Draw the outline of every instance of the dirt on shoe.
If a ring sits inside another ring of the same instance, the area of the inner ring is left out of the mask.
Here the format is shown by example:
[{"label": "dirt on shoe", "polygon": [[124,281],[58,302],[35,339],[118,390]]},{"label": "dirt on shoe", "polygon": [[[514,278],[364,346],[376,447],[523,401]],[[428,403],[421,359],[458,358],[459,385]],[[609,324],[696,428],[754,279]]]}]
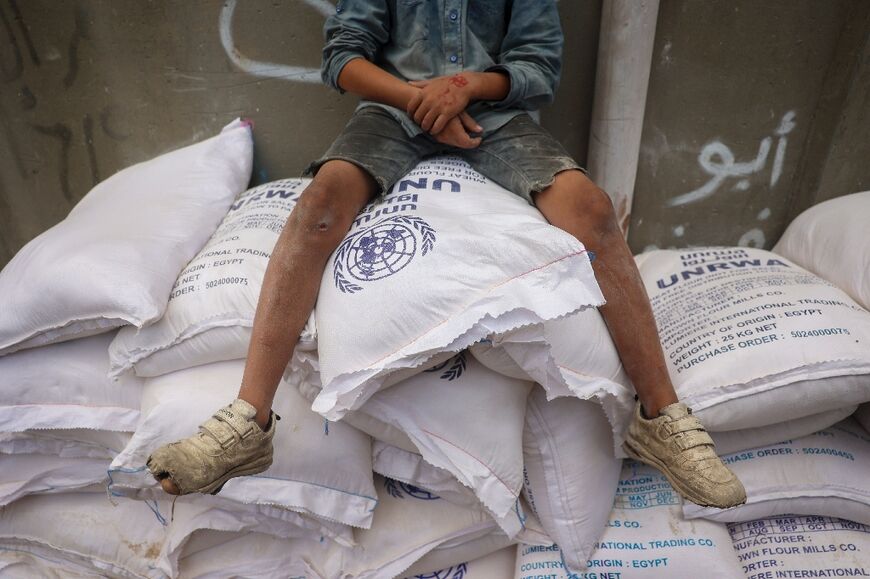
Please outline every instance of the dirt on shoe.
[{"label": "dirt on shoe", "polygon": [[639,401],[622,447],[630,457],[659,469],[666,477],[676,491],[686,499],[701,506],[729,508],[746,502],[746,494],[743,485],[730,469],[726,467],[715,451],[714,442],[700,421],[684,403],[675,403],[664,407],[658,417],[649,419],[643,416]]},{"label": "dirt on shoe", "polygon": [[168,494],[181,495],[193,493],[216,494],[230,478],[260,473],[268,469],[272,462],[273,450],[272,441],[278,416],[272,413],[265,431],[254,421],[257,409],[244,400],[237,399],[229,405],[220,409],[208,420],[200,426],[197,434],[185,439],[162,446],[153,452],[146,462],[147,468]]}]

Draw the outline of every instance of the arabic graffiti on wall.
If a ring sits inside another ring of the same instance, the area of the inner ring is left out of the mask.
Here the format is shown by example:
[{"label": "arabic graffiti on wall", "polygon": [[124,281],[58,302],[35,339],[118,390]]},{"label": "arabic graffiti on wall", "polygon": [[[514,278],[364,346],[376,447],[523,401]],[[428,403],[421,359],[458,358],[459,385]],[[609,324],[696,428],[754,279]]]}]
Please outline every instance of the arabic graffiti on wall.
[{"label": "arabic graffiti on wall", "polygon": [[[667,201],[667,207],[677,207],[695,203],[723,191],[747,191],[750,187],[752,179],[769,171],[769,187],[774,187],[781,178],[788,145],[788,136],[796,126],[796,112],[792,110],[785,113],[771,136],[767,136],[760,141],[755,159],[739,162],[730,148],[719,140],[708,142],[702,149],[698,157],[700,168],[709,176],[709,180],[698,188],[676,196]],[[763,229],[758,225],[744,232],[736,241],[737,246],[763,247],[767,240]],[[754,218],[760,224],[770,217],[771,209],[765,206]],[[678,225],[671,230],[675,238],[683,237],[686,229],[684,225]],[[657,249],[657,245],[648,245],[645,250]]]},{"label": "arabic graffiti on wall", "polygon": [[[699,201],[715,194],[730,179],[738,179],[732,186],[732,190],[745,191],[750,187],[749,177],[765,170],[774,140],[773,136],[767,136],[760,143],[756,157],[753,161],[737,162],[729,147],[719,141],[713,141],[705,145],[699,154],[698,161],[702,169],[711,177],[709,181],[700,187],[689,192],[676,196],[668,201],[668,206],[679,206]],[[787,136],[795,127],[796,111],[789,111],[782,118],[774,134],[778,140],[770,173],[770,187],[775,186],[781,176],[788,141]]]}]

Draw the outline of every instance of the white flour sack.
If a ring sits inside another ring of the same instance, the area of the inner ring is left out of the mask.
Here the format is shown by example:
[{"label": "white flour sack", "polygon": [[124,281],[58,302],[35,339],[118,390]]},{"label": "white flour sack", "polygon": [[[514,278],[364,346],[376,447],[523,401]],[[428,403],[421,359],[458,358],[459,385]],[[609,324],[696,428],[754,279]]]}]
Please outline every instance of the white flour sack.
[{"label": "white flour sack", "polygon": [[106,459],[76,458],[61,458],[54,456],[31,454],[20,454],[16,455],[0,455],[0,508],[18,500],[27,495],[59,493],[83,489],[94,490],[95,485],[99,485],[98,491],[103,491],[105,486],[106,472],[110,461]]},{"label": "white flour sack", "polygon": [[870,215],[870,190],[832,199],[814,206],[800,214],[788,227],[776,245],[773,251],[827,280],[843,290],[865,308],[870,309],[870,238],[867,234],[868,222]]},{"label": "white flour sack", "polygon": [[[157,323],[141,329],[122,328],[110,349],[112,372],[116,376],[133,367],[138,376],[154,376],[207,363],[246,357],[251,329],[263,279],[270,255],[287,218],[309,180],[291,179],[264,184],[242,193],[230,207],[228,213],[209,241],[181,272],[172,289],[165,314]],[[301,338],[302,347],[314,348],[310,326]]]},{"label": "white flour sack", "polygon": [[24,498],[0,511],[0,561],[12,559],[37,561],[44,574],[39,577],[78,577],[79,572],[90,577],[165,578],[165,574],[157,568],[165,537],[165,529],[145,503],[124,502],[113,505],[103,493],[76,493]]},{"label": "white flour sack", "polygon": [[535,388],[528,401],[524,442],[525,474],[524,492],[528,502],[552,541],[560,546],[568,568],[575,571],[584,568],[607,524],[618,483],[622,462],[612,455],[612,437],[610,427],[599,405],[574,398],[560,399],[548,403],[543,388]]},{"label": "white flour sack", "polygon": [[777,443],[781,441],[801,437],[809,433],[817,432],[835,424],[855,413],[856,406],[848,406],[837,409],[787,421],[759,427],[736,430],[714,432],[710,434],[715,443],[715,447],[718,454],[727,454]]},{"label": "white flour sack", "polygon": [[63,458],[95,458],[110,461],[129,443],[132,433],[82,429],[54,429],[46,430],[40,429],[9,433],[0,433],[0,454],[36,454],[57,456]]},{"label": "white flour sack", "polygon": [[0,358],[0,432],[19,432],[31,429],[90,429],[100,431],[134,431],[138,422],[143,380],[128,375],[115,382],[106,376],[109,365],[107,350],[114,334],[104,334],[22,351]]},{"label": "white flour sack", "polygon": [[556,544],[546,547],[520,545],[514,579],[676,579],[702,577],[709,579],[733,579],[743,577],[727,528],[724,524],[701,520],[684,521],[679,510],[680,499],[660,471],[633,461],[625,461],[608,526],[583,571],[567,573],[562,555]]},{"label": "white flour sack", "polygon": [[[304,561],[335,565],[336,571],[340,566],[340,561],[336,562],[354,541],[349,527],[344,527],[339,541],[326,541],[326,537],[333,537],[334,530],[329,528],[329,523],[312,518],[297,518],[298,526],[284,525],[279,521],[254,509],[243,514],[238,511],[228,513],[218,498],[206,495],[182,497],[176,501],[175,508],[156,513],[169,524],[160,567],[171,577],[193,577],[200,576],[239,577],[263,576],[268,570],[275,577],[292,577],[291,569],[295,569],[303,577],[320,577],[320,574],[307,575],[300,564]],[[186,565],[184,559],[200,552],[209,553],[209,559],[196,558],[197,564]],[[232,565],[224,571],[220,563],[228,564],[228,555],[236,560],[236,565],[246,564],[249,568],[246,572]],[[250,541],[239,540],[244,536],[254,536],[260,544],[252,550]],[[227,555],[221,556],[215,547],[219,547]]]},{"label": "white flour sack", "polygon": [[464,486],[448,471],[427,463],[419,453],[411,452],[395,446],[390,445],[379,440],[373,440],[373,457],[372,464],[374,472],[388,478],[418,487],[430,492],[451,503],[462,506],[480,505],[472,490]]},{"label": "white flour sack", "polygon": [[[415,562],[421,564],[426,572],[486,555],[506,547],[512,543],[484,510],[453,505],[428,492],[393,480],[375,477],[379,500],[371,529],[355,532],[358,544],[345,566],[343,577],[358,579],[384,579],[416,573],[408,570]],[[421,561],[426,556],[429,562]]]},{"label": "white flour sack", "polygon": [[[290,510],[353,526],[368,527],[371,523],[372,511],[377,501],[372,481],[370,437],[343,423],[325,425],[323,419],[311,410],[297,390],[282,383],[276,394],[273,409],[280,417],[274,439],[274,462],[268,470],[258,475],[230,479],[218,495],[223,500],[241,505],[258,505],[263,508],[272,507],[273,516],[281,517],[281,510]],[[112,463],[109,472],[112,492],[142,498],[161,498],[166,496],[145,466],[149,454],[159,446],[193,434],[215,411],[235,399],[244,369],[244,359],[205,365],[146,380],[142,411],[143,419],[127,447]]]},{"label": "white flour sack", "polygon": [[534,207],[473,171],[463,160],[451,157],[426,160],[396,184],[386,196],[363,210],[327,265],[315,311],[323,388],[312,409],[335,421],[348,410],[360,407],[371,394],[455,353],[492,334],[554,318],[604,303],[583,246],[569,234],[549,225]]},{"label": "white flour sack", "polygon": [[246,188],[251,172],[253,143],[249,124],[236,119],[211,139],[180,149],[120,171],[91,190],[62,221],[27,244],[0,272],[0,293],[3,297],[4,314],[0,320],[0,355],[27,348],[98,333],[126,324],[141,327],[160,319],[178,274],[214,232],[236,195]]},{"label": "white flour sack", "polygon": [[737,522],[787,514],[827,516],[845,518],[870,525],[870,478],[867,473],[870,462],[870,435],[856,422],[850,418],[831,427],[808,436],[723,456],[723,460],[743,483],[747,493],[747,504],[727,509],[704,508],[690,503],[684,503],[683,511],[686,517],[693,518],[699,517],[726,522]]},{"label": "white flour sack", "polygon": [[455,564],[435,571],[410,575],[404,579],[509,579],[513,572],[517,550],[517,546],[511,546],[471,561]]},{"label": "white flour sack", "polygon": [[789,516],[763,519],[728,525],[734,547],[747,579],[800,579],[820,577],[870,577],[870,527],[847,520],[827,517]]},{"label": "white flour sack", "polygon": [[[375,394],[359,409],[347,414],[368,419],[353,421],[360,429],[372,424],[375,435],[393,430],[404,434],[425,462],[445,470],[473,492],[512,538],[522,529],[522,516],[518,499],[522,489],[523,445],[523,424],[527,397],[533,383],[506,377],[489,370],[464,351],[444,362]],[[491,415],[494,404],[499,413],[489,419],[481,419]]]},{"label": "white flour sack", "polygon": [[636,258],[653,308],[670,374],[680,400],[688,404],[711,431],[733,430],[763,426],[858,404],[870,398],[870,314],[837,288],[779,256],[759,249],[726,247],[677,251],[652,251]]},{"label": "white flour sack", "polygon": [[223,531],[203,530],[195,533],[185,546],[178,563],[178,577],[186,579],[216,579],[220,578],[271,579],[279,578],[302,579],[338,579],[343,556],[333,543],[319,541],[315,539],[279,539],[256,531],[232,533]]},{"label": "white flour sack", "polygon": [[566,317],[545,322],[542,326],[527,326],[481,341],[470,348],[472,354],[486,366],[503,374],[532,380],[542,385],[549,399],[566,396],[597,401],[601,404],[615,435],[614,445],[617,456],[625,456],[621,450],[622,433],[627,426],[634,403],[634,390],[622,366],[621,361],[600,312],[596,309],[588,309]]},{"label": "white flour sack", "polygon": [[[383,476],[428,492],[452,504],[479,510],[484,508],[472,491],[461,484],[448,471],[428,464],[421,455],[388,445],[379,441],[373,441],[373,471]],[[525,500],[521,498],[515,509],[503,517],[495,520],[504,533],[521,543],[548,545],[552,541],[548,536]]]}]

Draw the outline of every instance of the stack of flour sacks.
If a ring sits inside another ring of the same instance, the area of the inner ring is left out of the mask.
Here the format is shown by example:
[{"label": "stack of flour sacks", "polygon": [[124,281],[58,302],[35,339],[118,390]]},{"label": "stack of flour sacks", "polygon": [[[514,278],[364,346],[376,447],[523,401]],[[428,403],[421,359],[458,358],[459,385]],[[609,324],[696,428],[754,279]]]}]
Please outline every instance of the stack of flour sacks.
[{"label": "stack of flour sacks", "polygon": [[[328,266],[317,311],[302,336],[293,370],[279,389],[274,408],[279,416],[274,465],[262,475],[231,480],[217,496],[167,497],[144,466],[156,446],[195,433],[197,425],[235,397],[242,375],[252,322],[266,265],[284,224],[306,184],[303,180],[279,181],[245,191],[251,175],[252,137],[249,125],[237,120],[211,139],[121,171],[92,190],[61,223],[25,246],[0,274],[0,405],[2,508],[0,515],[0,563],[4,576],[95,575],[151,577],[220,574],[258,576],[391,577],[433,571],[502,551],[520,541],[547,546],[551,541],[523,499],[523,429],[530,380],[496,375],[466,350],[492,335],[562,317],[603,303],[583,245],[547,223],[523,201],[488,182],[455,158],[426,163],[366,210]],[[601,489],[607,504],[615,491],[616,460],[608,456],[611,468]],[[319,396],[322,377],[334,386],[313,405],[305,396]],[[515,551],[501,552],[491,565],[514,562]],[[595,405],[597,426],[608,424]],[[607,457],[612,442],[597,449]]]},{"label": "stack of flour sacks", "polygon": [[[565,547],[520,546],[517,556],[515,579],[551,578],[714,577],[755,579],[870,576],[870,369],[870,239],[866,234],[870,208],[870,191],[829,200],[804,212],[789,227],[772,252],[740,247],[716,247],[644,253],[636,259],[654,310],[670,374],[679,395],[707,425],[725,461],[743,481],[748,497],[745,505],[723,510],[682,503],[659,472],[629,460],[624,464],[610,518],[584,573],[578,571]],[[522,338],[509,335],[500,337],[501,348],[531,374],[531,367],[523,363]],[[566,373],[558,348],[564,338],[555,335],[550,352],[561,372]],[[526,423],[534,421],[534,401],[530,398]],[[556,540],[542,516],[544,529]],[[613,435],[619,441],[619,425]]]},{"label": "stack of flour sacks", "polygon": [[[144,466],[152,449],[187,435],[237,394],[264,270],[285,222],[307,184],[301,179],[282,180],[249,189],[253,138],[248,124],[236,120],[213,138],[119,172],[89,193],[63,222],[28,244],[0,274],[0,445],[1,459],[0,566],[5,576],[262,577],[380,578],[414,576],[465,579],[545,576],[584,571],[590,577],[675,576],[717,557],[723,578],[764,571],[770,560],[746,542],[763,519],[792,513],[870,523],[870,437],[849,415],[870,398],[870,319],[867,282],[857,274],[841,279],[800,259],[822,250],[838,257],[820,263],[844,263],[845,252],[810,239],[807,226],[785,235],[782,256],[743,247],[649,253],[639,258],[678,392],[702,417],[748,487],[748,505],[725,511],[683,507],[658,472],[622,459],[620,444],[634,404],[633,393],[597,307],[604,303],[583,244],[548,224],[536,210],[451,156],[426,160],[365,209],[326,266],[317,303],[276,397],[275,463],[261,475],[231,479],[217,496],[190,495],[170,500]],[[803,270],[797,262],[828,278],[853,296]],[[795,255],[786,252],[788,235],[796,241]],[[861,541],[838,539],[860,551]]]}]

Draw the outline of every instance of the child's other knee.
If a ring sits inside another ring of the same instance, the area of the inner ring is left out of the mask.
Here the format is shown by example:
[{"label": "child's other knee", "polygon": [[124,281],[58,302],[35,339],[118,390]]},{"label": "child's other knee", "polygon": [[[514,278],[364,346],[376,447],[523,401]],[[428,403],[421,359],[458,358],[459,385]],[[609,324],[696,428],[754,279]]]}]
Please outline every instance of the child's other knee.
[{"label": "child's other knee", "polygon": [[552,185],[539,195],[538,203],[545,202],[550,208],[545,214],[559,215],[563,219],[583,223],[585,229],[601,232],[619,231],[614,208],[610,196],[599,187],[582,172],[578,170],[567,170],[557,174]]}]

